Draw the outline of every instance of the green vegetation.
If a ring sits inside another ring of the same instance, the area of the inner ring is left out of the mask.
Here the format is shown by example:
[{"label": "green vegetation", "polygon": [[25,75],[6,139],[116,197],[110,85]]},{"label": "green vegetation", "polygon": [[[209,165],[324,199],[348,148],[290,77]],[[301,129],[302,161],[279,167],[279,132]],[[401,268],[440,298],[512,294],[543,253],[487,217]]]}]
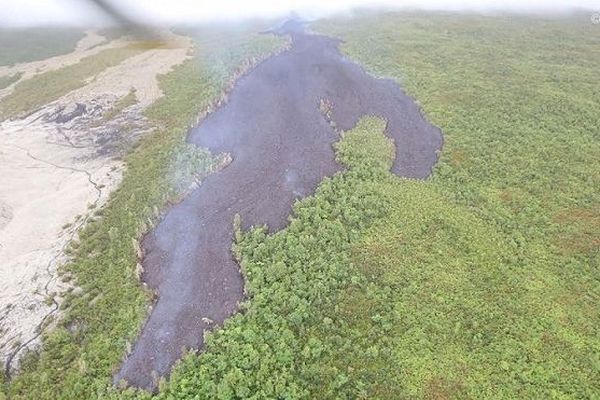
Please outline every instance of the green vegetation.
[{"label": "green vegetation", "polygon": [[0,76],[0,90],[6,88],[16,82],[21,78],[22,74],[23,73],[16,73],[12,75],[8,75]]},{"label": "green vegetation", "polygon": [[395,77],[420,101],[427,116],[445,132],[445,148],[430,180],[406,181],[388,174],[390,147],[381,135],[382,121],[369,118],[344,136],[337,148],[339,160],[350,169],[322,183],[314,196],[297,204],[289,228],[270,237],[261,229],[239,234],[235,249],[247,279],[248,299],[241,312],[208,338],[204,354],[187,356],[158,397],[163,399],[322,398],[509,398],[594,398],[600,391],[599,281],[600,207],[599,77],[600,54],[596,52],[600,39],[587,19],[547,20],[516,17],[388,14],[351,20],[325,21],[317,28],[345,39],[344,51],[376,74]]},{"label": "green vegetation", "polygon": [[[63,304],[63,319],[54,330],[44,333],[42,352],[27,354],[22,363],[22,370],[4,390],[10,399],[94,399],[112,392],[112,373],[118,366],[129,343],[133,342],[145,317],[150,294],[144,292],[136,276],[136,247],[133,243],[147,230],[169,198],[178,194],[174,188],[187,187],[186,183],[174,180],[200,177],[213,166],[214,160],[205,152],[190,152],[184,142],[187,129],[195,121],[199,111],[207,108],[211,102],[219,97],[234,73],[246,59],[262,56],[282,45],[282,40],[268,36],[251,34],[265,28],[255,26],[246,31],[207,29],[198,33],[196,56],[160,79],[161,87],[165,95],[146,111],[146,115],[158,130],[142,141],[135,151],[126,157],[127,170],[120,188],[111,196],[99,219],[89,224],[80,234],[80,241],[70,249],[76,258],[62,270],[64,277],[82,289],[82,294],[68,294]],[[174,162],[183,163],[180,154],[188,154],[190,166],[185,174],[172,175],[171,167]]]},{"label": "green vegetation", "polygon": [[0,53],[0,66],[11,65],[18,63],[36,61],[71,52],[75,49],[77,42],[84,36],[84,32],[80,29],[74,28],[56,28],[49,27],[45,28],[11,29],[0,28],[0,47],[2,50]]},{"label": "green vegetation", "polygon": [[18,83],[11,94],[0,100],[0,120],[18,116],[26,112],[32,111],[59,98],[63,95],[71,91],[84,86],[86,81],[110,67],[114,66],[126,59],[143,51],[143,46],[127,46],[127,47],[108,49],[94,55],[86,57],[76,64],[64,67],[60,69],[43,73]]},{"label": "green vegetation", "polygon": [[[314,28],[345,39],[344,51],[374,73],[395,78],[420,102],[427,116],[444,131],[445,146],[432,177],[426,181],[403,180],[389,173],[394,148],[382,133],[385,121],[367,116],[336,145],[337,158],[348,169],[323,181],[313,196],[296,203],[289,227],[269,237],[263,228],[237,233],[234,249],[246,276],[248,297],[240,312],[207,337],[204,353],[185,357],[155,397],[160,399],[335,398],[435,399],[456,398],[511,398],[563,399],[596,398],[600,392],[600,316],[598,312],[600,293],[600,100],[598,96],[600,60],[598,27],[590,24],[588,17],[548,20],[520,17],[495,17],[395,13],[321,22]],[[135,252],[131,243],[174,190],[173,178],[187,180],[191,174],[173,175],[168,165],[185,163],[185,155],[207,169],[213,160],[183,149],[183,132],[198,111],[214,98],[242,56],[261,54],[275,45],[271,38],[249,40],[204,32],[198,50],[209,54],[180,67],[161,82],[166,95],[148,114],[162,128],[127,158],[129,168],[121,189],[113,196],[101,219],[84,231],[75,262],[67,268],[86,295],[70,298],[65,321],[45,339],[44,351],[25,363],[24,373],[9,387],[11,398],[150,398],[150,394],[110,390],[110,375],[143,319],[146,298],[134,279]]]},{"label": "green vegetation", "polygon": [[[590,24],[587,15],[563,20],[545,20],[511,16],[500,18],[389,14],[381,17],[321,24],[321,29],[345,39],[344,51],[375,74],[395,77],[419,100],[429,118],[444,131],[445,147],[431,181],[420,186],[432,186],[441,196],[435,203],[415,194],[412,200],[398,194],[398,200],[409,206],[377,226],[357,248],[355,262],[381,287],[388,286],[395,293],[380,304],[393,304],[395,334],[389,347],[397,379],[384,380],[387,397],[453,398],[592,398],[600,393],[600,315],[598,311],[600,295],[600,135],[600,98],[596,95],[600,79],[594,72],[600,67],[600,54],[591,50],[600,44],[597,26]],[[462,213],[451,212],[449,205],[459,206]],[[355,358],[342,358],[348,364]]]},{"label": "green vegetation", "polygon": [[[253,398],[347,398],[356,383],[347,368],[333,365],[333,358],[350,350],[354,354],[364,354],[364,350],[349,334],[350,320],[345,319],[339,303],[350,290],[364,288],[366,280],[352,264],[352,250],[362,237],[361,233],[391,212],[394,199],[386,190],[402,182],[389,173],[394,153],[393,143],[382,134],[386,122],[371,116],[362,120],[354,130],[346,133],[343,140],[337,145],[338,161],[347,166],[348,170],[322,182],[315,195],[296,203],[290,227],[272,236],[267,236],[263,227],[244,233],[238,232],[235,250],[247,280],[246,289],[250,299],[242,305],[243,312],[226,321],[225,328],[207,336],[205,353],[200,356],[189,355],[174,372],[170,383],[164,387],[158,398],[171,399],[203,398],[210,399]],[[382,338],[386,331],[373,329],[356,333],[368,337]],[[361,365],[356,365],[356,374],[364,372]]]}]

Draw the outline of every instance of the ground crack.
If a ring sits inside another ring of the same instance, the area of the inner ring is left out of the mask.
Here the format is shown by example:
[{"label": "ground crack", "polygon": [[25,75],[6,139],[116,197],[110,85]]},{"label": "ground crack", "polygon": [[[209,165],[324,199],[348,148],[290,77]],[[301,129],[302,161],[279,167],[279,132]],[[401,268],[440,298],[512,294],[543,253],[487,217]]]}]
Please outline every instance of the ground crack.
[{"label": "ground crack", "polygon": [[[89,213],[77,224],[73,228],[68,238],[59,250],[46,265],[46,273],[49,278],[44,287],[44,298],[51,298],[52,302],[52,306],[48,313],[43,317],[39,324],[35,327],[33,336],[29,339],[14,349],[8,356],[5,363],[5,375],[7,379],[11,380],[11,368],[16,356],[30,344],[39,338],[42,334],[44,325],[49,318],[59,310],[59,304],[49,290],[50,285],[55,281],[56,276],[52,271],[52,267],[57,261],[59,257],[63,255],[67,247],[71,242],[81,227],[85,225],[90,217]],[[49,161],[41,159],[31,154],[29,150],[20,146],[12,145],[22,151],[26,152],[27,156],[34,160],[51,166],[58,169],[62,169],[85,174],[90,184],[92,184],[97,193],[95,200],[92,204],[96,207],[101,198],[102,192],[99,184],[93,180],[92,175],[89,171],[72,167],[58,165]]]}]

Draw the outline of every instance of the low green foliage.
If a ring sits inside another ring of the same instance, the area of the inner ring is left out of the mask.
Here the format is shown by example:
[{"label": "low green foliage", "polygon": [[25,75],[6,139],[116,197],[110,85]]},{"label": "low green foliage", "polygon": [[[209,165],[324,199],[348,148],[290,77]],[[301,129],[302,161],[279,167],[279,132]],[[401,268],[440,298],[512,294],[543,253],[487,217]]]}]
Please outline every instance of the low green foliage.
[{"label": "low green foliage", "polygon": [[599,53],[590,50],[598,46],[600,37],[590,33],[596,28],[583,18],[544,20],[534,18],[462,16],[439,14],[417,15],[396,13],[320,23],[316,28],[345,39],[344,51],[378,75],[396,77],[421,103],[425,112],[444,132],[445,146],[431,179],[423,182],[396,178],[387,172],[392,149],[380,133],[384,122],[369,118],[363,121],[337,144],[338,158],[349,170],[323,182],[314,196],[297,203],[289,228],[269,237],[262,228],[239,234],[235,250],[247,279],[248,298],[240,313],[207,338],[205,353],[186,357],[158,398],[244,399],[249,398],[540,398],[594,398],[599,392],[600,338],[598,332],[600,213],[600,163],[598,79]]},{"label": "low green foliage", "polygon": [[69,92],[85,85],[86,80],[134,55],[138,54],[144,49],[137,46],[128,46],[128,47],[108,49],[96,54],[82,59],[79,63],[37,75],[16,84],[13,92],[0,101],[0,120],[18,116],[34,110],[59,98]]},{"label": "low green foliage", "polygon": [[81,29],[73,28],[45,27],[41,28],[13,29],[0,28],[0,62],[0,66],[11,65],[18,63],[41,60],[55,56],[68,53],[74,50],[78,41],[85,35]]},{"label": "low green foliage", "polygon": [[[600,135],[600,100],[597,95],[600,54],[591,50],[600,44],[597,26],[590,23],[588,15],[548,20],[517,16],[495,17],[392,13],[362,18],[323,22],[318,29],[345,39],[344,51],[377,75],[395,77],[421,103],[428,117],[444,131],[445,145],[432,179],[421,187],[432,186],[439,197],[434,203],[403,189],[394,196],[403,206],[377,225],[356,248],[354,262],[372,278],[380,294],[368,294],[384,304],[393,304],[396,330],[388,347],[395,377],[383,385],[380,397],[467,398],[592,398],[599,393],[600,337],[594,326],[599,326],[600,208]],[[350,309],[358,309],[362,297],[346,297]],[[355,356],[344,356],[340,365],[349,364]],[[380,291],[388,285],[393,295]],[[421,220],[425,212],[433,223]],[[454,203],[459,213],[448,208]]]},{"label": "low green foliage", "polygon": [[353,130],[342,134],[344,139],[334,146],[337,151],[336,155],[336,159],[341,165],[351,166],[356,170],[363,169],[366,174],[385,174],[389,172],[395,155],[395,148],[392,142],[381,140],[380,136],[372,134],[365,134],[365,132],[382,132],[385,128],[385,121],[376,119],[362,119]]},{"label": "low green foliage", "polygon": [[[394,147],[382,133],[385,122],[375,117],[366,117],[336,145],[337,158],[348,169],[322,182],[313,196],[296,203],[289,227],[271,236],[262,228],[237,233],[234,249],[245,275],[248,297],[239,313],[206,338],[205,352],[184,357],[156,399],[466,398],[595,398],[599,392],[600,348],[598,301],[600,294],[600,162],[598,78],[600,37],[588,17],[547,20],[533,18],[391,13],[322,22],[314,28],[345,39],[344,51],[375,74],[394,77],[422,104],[425,114],[444,131],[445,146],[432,177],[426,181],[403,180],[389,173]],[[110,373],[123,353],[126,340],[133,340],[144,314],[145,297],[134,279],[135,252],[130,242],[174,190],[169,167],[180,153],[198,162],[203,157],[184,147],[182,133],[197,111],[218,93],[237,54],[254,54],[272,48],[273,42],[203,34],[198,49],[212,55],[184,64],[162,81],[166,95],[149,113],[164,129],[142,144],[128,159],[129,170],[121,188],[113,197],[100,221],[84,230],[76,261],[68,268],[86,294],[72,298],[65,323],[47,337],[42,355],[28,364],[9,389],[14,398],[150,398],[149,393],[110,390]]]},{"label": "low green foliage", "polygon": [[[594,298],[586,299],[561,280],[560,270],[553,270],[551,262],[565,262],[550,250],[533,249],[534,256],[518,250],[517,242],[491,219],[449,195],[443,181],[436,178],[427,182],[399,179],[388,172],[393,158],[393,145],[383,135],[384,121],[371,117],[364,119],[336,145],[338,160],[349,169],[321,183],[315,195],[296,204],[289,228],[269,237],[263,228],[237,234],[238,244],[234,247],[247,281],[248,300],[242,305],[242,312],[226,322],[224,328],[207,337],[205,352],[199,356],[189,355],[175,371],[170,382],[157,397],[166,399],[329,398],[591,398],[597,391],[597,360],[593,354],[599,343],[594,327],[598,322]],[[573,272],[578,279],[578,290],[594,290],[593,271],[583,262]],[[572,269],[578,260],[570,259]]]},{"label": "low green foliage", "polygon": [[289,227],[273,236],[267,236],[264,227],[236,235],[239,239],[235,251],[247,280],[246,288],[249,298],[242,306],[243,312],[228,320],[223,328],[207,337],[205,353],[199,356],[189,355],[174,372],[170,383],[165,386],[157,398],[171,399],[204,398],[208,399],[255,398],[310,398],[340,396],[352,393],[347,371],[327,364],[340,348],[352,344],[346,335],[348,323],[341,318],[337,303],[349,285],[360,285],[364,280],[358,269],[352,267],[352,246],[373,223],[389,214],[393,200],[386,192],[387,187],[397,181],[388,171],[393,159],[393,143],[382,134],[386,122],[370,116],[364,119],[336,146],[338,158],[349,170],[324,180],[314,195],[297,203]]},{"label": "low green foliage", "polygon": [[[88,224],[80,234],[79,242],[70,247],[75,259],[62,270],[83,293],[67,294],[63,306],[63,318],[57,327],[44,334],[42,350],[38,353],[30,353],[23,360],[21,373],[15,376],[6,390],[11,399],[90,399],[113,393],[112,375],[125,353],[127,345],[135,340],[145,316],[150,295],[143,291],[135,272],[137,260],[134,243],[151,225],[168,199],[178,195],[177,189],[186,188],[192,180],[203,176],[215,163],[207,152],[186,150],[185,135],[189,126],[194,123],[200,110],[206,109],[222,92],[235,70],[248,58],[262,56],[282,45],[282,40],[269,36],[261,36],[251,33],[263,28],[254,26],[252,30],[237,31],[210,29],[203,30],[197,38],[196,57],[175,68],[173,72],[161,77],[160,85],[165,95],[146,111],[146,115],[157,129],[154,133],[143,139],[138,147],[126,157],[127,169],[121,185],[113,194],[97,220]],[[175,175],[171,173],[174,162],[183,167],[186,173]]]},{"label": "low green foliage", "polygon": [[6,88],[16,82],[21,78],[22,74],[23,73],[16,73],[12,75],[8,75],[0,76],[0,90]]}]

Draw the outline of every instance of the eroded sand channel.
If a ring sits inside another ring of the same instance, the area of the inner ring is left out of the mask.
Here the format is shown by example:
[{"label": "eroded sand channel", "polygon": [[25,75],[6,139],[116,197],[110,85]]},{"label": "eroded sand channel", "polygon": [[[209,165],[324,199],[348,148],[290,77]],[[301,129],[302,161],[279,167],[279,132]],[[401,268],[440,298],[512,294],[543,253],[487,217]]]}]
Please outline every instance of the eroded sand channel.
[{"label": "eroded sand channel", "polygon": [[115,378],[116,382],[124,378],[130,385],[147,388],[155,387],[155,377],[165,375],[180,356],[183,348],[201,348],[203,331],[221,323],[235,311],[237,302],[243,298],[243,280],[231,253],[234,214],[240,214],[243,228],[266,223],[272,233],[286,225],[294,200],[311,194],[323,177],[332,175],[341,168],[334,161],[332,144],[340,138],[323,116],[319,105],[324,98],[333,106],[331,117],[340,129],[349,129],[365,114],[380,115],[388,121],[386,133],[395,140],[397,151],[393,172],[406,177],[423,178],[429,175],[442,143],[440,131],[424,120],[418,107],[393,81],[376,79],[365,73],[359,66],[344,59],[338,49],[339,41],[327,37],[303,33],[299,26],[290,24],[285,31],[292,36],[293,44],[289,50],[266,60],[238,82],[227,104],[206,118],[187,138],[190,143],[209,148],[214,153],[229,152],[234,160],[225,169],[210,176],[182,202],[170,208],[162,221],[143,241],[145,281],[159,296],[136,344]]}]

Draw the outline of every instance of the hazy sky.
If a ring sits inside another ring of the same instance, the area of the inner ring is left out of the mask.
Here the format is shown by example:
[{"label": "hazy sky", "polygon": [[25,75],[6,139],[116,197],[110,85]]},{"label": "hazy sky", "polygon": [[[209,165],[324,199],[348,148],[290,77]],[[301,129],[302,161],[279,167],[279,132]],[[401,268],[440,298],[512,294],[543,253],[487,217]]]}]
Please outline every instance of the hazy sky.
[{"label": "hazy sky", "polygon": [[[112,3],[142,19],[168,23],[199,20],[236,19],[246,17],[272,17],[281,16],[295,10],[310,17],[315,17],[362,6],[379,5],[390,7],[400,7],[451,10],[496,11],[506,10],[524,12],[556,12],[565,11],[575,7],[600,11],[600,0],[423,0],[249,0],[111,0]],[[54,24],[69,23],[87,24],[98,20],[98,15],[86,0],[0,0],[0,26],[14,25]]]}]

